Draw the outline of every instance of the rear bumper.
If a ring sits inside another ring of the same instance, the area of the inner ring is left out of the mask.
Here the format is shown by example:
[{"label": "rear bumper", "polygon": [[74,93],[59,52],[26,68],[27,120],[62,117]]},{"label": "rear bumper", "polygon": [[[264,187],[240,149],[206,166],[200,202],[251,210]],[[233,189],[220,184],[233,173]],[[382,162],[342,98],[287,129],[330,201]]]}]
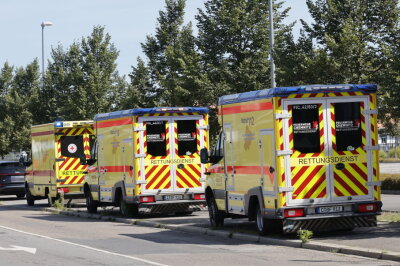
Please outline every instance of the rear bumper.
[{"label": "rear bumper", "polygon": [[[283,233],[292,233],[297,232],[300,228],[317,232],[322,232],[342,230],[350,230],[359,227],[373,227],[377,226],[377,221],[376,216],[381,214],[382,201],[365,201],[361,202],[352,202],[329,204],[305,206],[287,207],[278,210],[278,218],[283,220]],[[304,216],[294,217],[284,217],[284,213],[285,209],[304,209]],[[340,206],[343,208],[342,212],[328,213],[320,213],[316,211],[319,207],[327,207]],[[376,209],[371,210],[371,212],[361,211],[360,205],[367,205],[369,204],[375,205]]]},{"label": "rear bumper", "polygon": [[377,220],[376,216],[380,213],[375,213],[371,214],[361,214],[349,216],[333,217],[307,218],[304,217],[298,218],[283,219],[283,233],[296,233],[300,229],[304,229],[316,232],[322,232],[344,230],[349,230],[353,229],[357,227],[373,227],[377,226]]},{"label": "rear bumper", "polygon": [[170,213],[179,212],[196,211],[205,210],[206,206],[206,202],[201,200],[181,200],[177,201],[158,201],[150,203],[139,203],[139,209],[144,212],[147,213]]},{"label": "rear bumper", "polygon": [[85,198],[85,196],[83,192],[68,192],[70,193],[65,193],[63,194],[65,199],[81,199]]}]

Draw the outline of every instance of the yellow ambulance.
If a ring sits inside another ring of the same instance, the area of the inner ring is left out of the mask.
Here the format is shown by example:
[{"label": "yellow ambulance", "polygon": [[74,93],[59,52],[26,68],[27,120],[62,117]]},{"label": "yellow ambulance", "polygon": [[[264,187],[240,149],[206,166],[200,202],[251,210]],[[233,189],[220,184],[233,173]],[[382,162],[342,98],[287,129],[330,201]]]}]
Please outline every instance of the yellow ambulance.
[{"label": "yellow ambulance", "polygon": [[175,108],[169,107],[167,108],[147,108],[126,110],[95,115],[94,122],[96,140],[92,150],[90,159],[81,161],[89,165],[88,172],[85,178],[84,189],[88,212],[92,213],[97,211],[98,206],[119,206],[121,214],[125,216],[137,215],[140,208],[142,212],[155,213],[190,213],[205,206],[204,183],[204,176],[205,166],[200,163],[200,149],[208,147],[208,109],[200,107],[183,107]]},{"label": "yellow ambulance", "polygon": [[25,179],[26,198],[28,206],[33,206],[36,199],[48,198],[50,206],[54,200],[58,199],[62,196],[67,199],[80,198],[84,198],[83,189],[84,173],[87,169],[87,166],[80,163],[81,157],[90,157],[90,147],[94,137],[93,121],[57,121],[53,123],[32,126],[31,130],[32,148],[32,162],[26,172]]},{"label": "yellow ambulance", "polygon": [[247,217],[256,222],[258,231],[262,234],[277,229],[286,233],[297,232],[300,228],[315,231],[337,230],[351,230],[357,227],[377,226],[376,217],[381,211],[380,187],[378,161],[376,85],[318,85],[274,88],[219,97],[219,121],[223,129],[217,143],[210,153],[205,149],[201,151],[202,163],[210,163],[207,173],[206,196],[211,224],[215,226],[222,226],[225,218]]}]

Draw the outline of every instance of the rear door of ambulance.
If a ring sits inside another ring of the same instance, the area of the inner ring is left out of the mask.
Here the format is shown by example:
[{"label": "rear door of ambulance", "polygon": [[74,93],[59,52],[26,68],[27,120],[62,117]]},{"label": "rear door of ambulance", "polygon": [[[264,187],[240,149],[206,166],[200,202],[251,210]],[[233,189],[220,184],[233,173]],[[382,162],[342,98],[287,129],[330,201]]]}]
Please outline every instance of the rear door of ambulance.
[{"label": "rear door of ambulance", "polygon": [[[168,192],[171,194],[174,192],[202,192],[204,189],[204,184],[200,180],[205,170],[204,165],[200,164],[199,150],[204,147],[207,142],[206,135],[207,126],[205,116],[201,115],[163,116],[158,115],[156,116],[144,116],[139,118],[140,127],[145,129],[139,133],[140,146],[139,144],[140,162],[140,179],[142,184],[141,190],[143,194],[150,193]],[[183,195],[175,195],[171,198],[168,196],[164,196],[164,200],[174,200],[181,199]]]},{"label": "rear door of ambulance", "polygon": [[94,132],[92,126],[84,127],[70,127],[56,128],[56,141],[57,151],[56,162],[58,166],[57,183],[57,187],[70,187],[69,191],[78,192],[84,181],[84,173],[88,166],[80,164],[80,158],[90,158],[90,149],[91,145],[94,141]]},{"label": "rear door of ambulance", "polygon": [[[364,95],[352,96],[343,96],[339,93],[330,93],[334,97],[314,98],[291,98],[283,100],[283,112],[289,114],[283,125],[285,152],[285,170],[287,198],[286,206],[300,205],[348,202],[360,200],[373,200],[373,187],[368,185],[372,178],[371,150],[367,148],[371,145],[369,116],[364,114],[364,110],[369,107],[369,97]],[[316,208],[316,213],[329,212],[342,212],[344,207],[340,204],[336,206]]]}]

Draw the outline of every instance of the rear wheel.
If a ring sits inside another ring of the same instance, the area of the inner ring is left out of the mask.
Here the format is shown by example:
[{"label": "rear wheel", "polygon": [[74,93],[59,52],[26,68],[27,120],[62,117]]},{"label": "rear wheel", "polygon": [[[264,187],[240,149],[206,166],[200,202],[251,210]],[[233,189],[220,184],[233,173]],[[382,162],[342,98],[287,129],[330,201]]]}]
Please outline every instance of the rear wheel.
[{"label": "rear wheel", "polygon": [[85,193],[86,205],[88,213],[95,213],[97,212],[98,202],[98,201],[93,200],[93,198],[89,190]]},{"label": "rear wheel", "polygon": [[30,191],[29,188],[26,188],[26,195],[27,205],[30,206],[34,206],[34,204],[35,200]]},{"label": "rear wheel", "polygon": [[216,227],[222,227],[224,224],[224,218],[223,214],[219,211],[215,200],[214,197],[210,197],[207,202],[209,212],[210,222],[211,226]]},{"label": "rear wheel", "polygon": [[261,207],[259,203],[257,203],[256,208],[256,224],[258,232],[262,235],[264,235],[268,232],[267,221],[263,216],[262,208]]},{"label": "rear wheel", "polygon": [[138,210],[138,206],[135,204],[129,204],[124,200],[122,195],[121,195],[118,197],[119,201],[120,214],[125,217],[130,217],[137,216],[139,211]]}]

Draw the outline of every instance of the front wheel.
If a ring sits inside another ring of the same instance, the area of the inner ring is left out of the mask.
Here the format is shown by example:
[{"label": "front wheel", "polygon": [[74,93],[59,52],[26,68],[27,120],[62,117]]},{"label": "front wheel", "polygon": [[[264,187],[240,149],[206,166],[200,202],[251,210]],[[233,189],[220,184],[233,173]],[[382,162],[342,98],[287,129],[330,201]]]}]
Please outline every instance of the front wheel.
[{"label": "front wheel", "polygon": [[34,206],[34,204],[35,200],[30,191],[29,188],[26,188],[26,195],[27,205],[30,206]]},{"label": "front wheel", "polygon": [[216,227],[222,227],[224,224],[224,217],[222,213],[218,210],[218,207],[214,198],[215,197],[210,197],[208,201],[207,202],[209,212],[210,222],[211,226]]},{"label": "front wheel", "polygon": [[98,202],[98,201],[93,200],[93,198],[90,191],[86,192],[88,193],[85,193],[86,205],[88,213],[95,213],[97,212]]}]

